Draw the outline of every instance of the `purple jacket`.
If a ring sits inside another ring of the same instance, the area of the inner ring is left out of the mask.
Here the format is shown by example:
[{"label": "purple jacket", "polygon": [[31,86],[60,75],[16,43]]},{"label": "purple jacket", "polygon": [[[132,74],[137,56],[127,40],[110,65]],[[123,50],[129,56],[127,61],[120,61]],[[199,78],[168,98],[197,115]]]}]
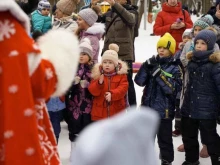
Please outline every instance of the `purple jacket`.
[{"label": "purple jacket", "polygon": [[85,31],[82,31],[80,34],[80,40],[85,39],[83,38],[88,38],[90,40],[92,48],[93,48],[93,59],[94,63],[97,63],[98,62],[99,48],[100,48],[99,41],[102,37],[102,35],[103,35],[105,31],[105,27],[104,24],[99,23],[95,23]]}]

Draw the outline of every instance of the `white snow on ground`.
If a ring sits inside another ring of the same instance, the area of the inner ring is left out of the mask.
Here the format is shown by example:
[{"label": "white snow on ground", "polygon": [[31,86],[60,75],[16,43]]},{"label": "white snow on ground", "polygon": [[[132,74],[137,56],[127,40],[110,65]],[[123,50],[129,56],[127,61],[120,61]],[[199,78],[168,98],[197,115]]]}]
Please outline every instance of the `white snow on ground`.
[{"label": "white snow on ground", "polygon": [[[156,55],[156,45],[159,38],[158,36],[150,36],[150,35],[153,31],[153,24],[147,24],[147,30],[145,31],[143,27],[143,20],[142,23],[141,27],[139,31],[139,36],[135,41],[136,62],[142,62],[153,55]],[[68,138],[68,133],[67,126],[63,121],[62,124],[62,128],[59,141],[58,148],[61,159],[63,165],[69,165],[70,149],[70,142]],[[181,165],[182,163],[185,159],[185,153],[178,152],[176,148],[181,144],[182,144],[182,140],[181,136],[179,137],[175,137],[173,138],[174,148],[175,153],[173,165]],[[139,87],[140,86],[135,85],[137,99],[137,103],[140,104],[142,93],[143,88]],[[200,161],[201,165],[211,165],[211,163],[210,158],[200,158]],[[159,157],[159,151],[157,143],[157,140],[155,140],[155,149],[158,154],[158,165],[160,164]],[[198,18],[194,16],[192,18],[194,22]],[[218,125],[218,133],[220,133],[220,128]],[[103,41],[100,42],[102,48],[103,44]],[[200,142],[200,137],[199,140]]]}]

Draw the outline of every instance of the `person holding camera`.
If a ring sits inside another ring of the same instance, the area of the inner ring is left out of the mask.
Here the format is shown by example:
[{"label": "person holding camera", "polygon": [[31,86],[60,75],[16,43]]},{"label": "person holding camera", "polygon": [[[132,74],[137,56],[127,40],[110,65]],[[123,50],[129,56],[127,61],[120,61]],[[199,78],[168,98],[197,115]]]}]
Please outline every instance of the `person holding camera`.
[{"label": "person holding camera", "polygon": [[167,32],[169,32],[173,37],[176,41],[176,51],[179,50],[178,46],[181,41],[182,43],[182,35],[186,28],[187,29],[192,28],[193,24],[193,23],[188,12],[184,10],[182,10],[182,4],[176,0],[167,0],[167,2],[163,3],[162,6],[162,11],[158,13],[157,17],[156,18],[153,30],[155,35],[159,35],[162,36]]}]

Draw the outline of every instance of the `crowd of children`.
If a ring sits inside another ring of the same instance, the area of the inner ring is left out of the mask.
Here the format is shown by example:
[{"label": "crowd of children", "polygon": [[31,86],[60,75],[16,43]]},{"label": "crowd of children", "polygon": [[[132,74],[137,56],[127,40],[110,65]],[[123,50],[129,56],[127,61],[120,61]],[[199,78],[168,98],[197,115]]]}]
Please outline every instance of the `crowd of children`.
[{"label": "crowd of children", "polygon": [[[164,34],[159,40],[156,47],[157,51],[157,55],[146,60],[141,66],[133,81],[138,85],[144,87],[141,105],[150,107],[158,113],[161,119],[159,128],[157,132],[157,137],[160,150],[161,165],[171,165],[174,159],[174,151],[172,137],[182,135],[183,144],[178,147],[178,151],[185,151],[185,161],[182,165],[199,165],[199,153],[198,130],[200,130],[203,147],[200,157],[210,157],[213,165],[220,165],[220,138],[216,131],[216,121],[219,117],[219,111],[220,77],[219,64],[220,60],[219,47],[216,43],[218,31],[220,29],[212,27],[214,21],[211,15],[205,15],[197,20],[194,24],[192,29],[186,29],[182,36],[182,42],[177,45],[175,40],[170,33]],[[78,63],[78,69],[74,78],[72,85],[65,96],[50,98],[46,102],[54,132],[58,143],[59,135],[61,130],[60,126],[60,122],[63,118],[68,125],[69,137],[73,151],[76,138],[83,129],[92,122],[110,117],[126,109],[128,100],[127,95],[129,84],[127,78],[127,74],[129,69],[126,62],[120,60],[118,54],[120,47],[114,43],[109,44],[109,50],[104,51],[100,62],[98,61],[99,49],[100,47],[99,42],[105,32],[105,28],[103,24],[97,22],[101,10],[96,6],[81,10],[78,14],[77,20],[72,19],[72,14],[75,8],[75,2],[72,0],[60,0],[56,5],[54,23],[49,15],[51,7],[47,0],[40,0],[38,7],[31,15],[32,30],[33,38],[37,32],[41,35],[52,29],[62,29],[76,34],[79,41],[80,57]],[[175,131],[172,130],[172,122],[175,117]]]}]

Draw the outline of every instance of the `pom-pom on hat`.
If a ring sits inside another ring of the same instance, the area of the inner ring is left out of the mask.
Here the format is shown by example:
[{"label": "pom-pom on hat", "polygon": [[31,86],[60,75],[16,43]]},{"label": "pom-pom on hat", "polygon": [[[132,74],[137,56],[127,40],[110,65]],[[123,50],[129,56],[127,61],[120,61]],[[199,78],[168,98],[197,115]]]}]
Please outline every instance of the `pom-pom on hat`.
[{"label": "pom-pom on hat", "polygon": [[87,38],[85,38],[81,40],[79,47],[80,53],[85,53],[89,56],[91,60],[93,59],[92,52],[93,51],[90,40]]},{"label": "pom-pom on hat", "polygon": [[185,36],[187,36],[191,38],[192,38],[192,29],[186,29],[183,34],[182,36],[182,40]]},{"label": "pom-pom on hat", "polygon": [[67,15],[69,16],[72,15],[72,14],[76,8],[76,4],[75,0],[61,0],[57,2],[56,7],[57,8],[62,12]]},{"label": "pom-pom on hat", "polygon": [[42,0],[40,1],[39,1],[37,9],[40,11],[43,9],[50,9],[51,5],[50,4],[47,0]]},{"label": "pom-pom on hat", "polygon": [[216,44],[217,37],[215,33],[211,30],[203,30],[199,32],[195,38],[194,43],[195,46],[197,41],[197,40],[201,39],[202,40],[207,44],[207,49],[209,50],[213,50],[214,48],[215,42]]},{"label": "pom-pom on hat", "polygon": [[206,14],[205,16],[200,18],[200,20],[201,20],[205,22],[210,26],[214,23],[214,19],[213,18],[210,14]]},{"label": "pom-pom on hat", "polygon": [[109,50],[106,50],[103,55],[102,58],[102,62],[105,60],[109,60],[113,61],[113,62],[115,65],[116,67],[118,64],[118,56],[119,46],[116,44],[110,44],[109,46]]},{"label": "pom-pom on hat", "polygon": [[173,55],[175,52],[176,46],[176,42],[174,38],[169,34],[171,33],[165,33],[159,40],[157,44],[157,49],[158,47],[162,47],[167,48]]},{"label": "pom-pom on hat", "polygon": [[81,10],[78,14],[89,26],[91,26],[97,21],[98,17],[98,16],[94,10],[90,8],[86,8],[88,9]]}]

